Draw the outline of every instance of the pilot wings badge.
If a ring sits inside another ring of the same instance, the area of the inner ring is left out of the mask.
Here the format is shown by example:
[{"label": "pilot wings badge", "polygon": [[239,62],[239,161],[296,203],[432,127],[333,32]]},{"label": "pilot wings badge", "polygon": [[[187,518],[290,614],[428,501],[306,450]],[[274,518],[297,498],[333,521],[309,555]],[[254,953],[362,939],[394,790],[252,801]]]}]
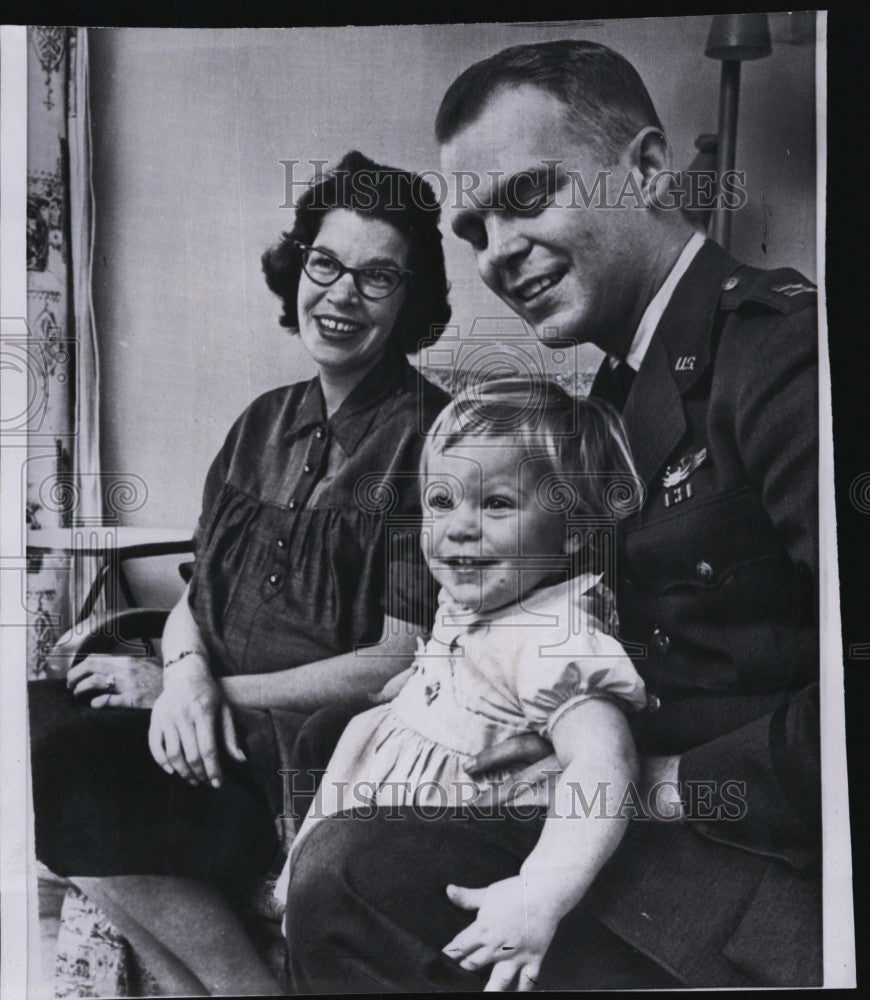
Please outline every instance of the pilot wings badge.
[{"label": "pilot wings badge", "polygon": [[685,455],[676,465],[670,465],[666,468],[662,481],[664,489],[664,505],[669,507],[691,497],[694,493],[691,483],[685,482],[691,475],[707,458],[707,448],[703,447],[699,451]]}]

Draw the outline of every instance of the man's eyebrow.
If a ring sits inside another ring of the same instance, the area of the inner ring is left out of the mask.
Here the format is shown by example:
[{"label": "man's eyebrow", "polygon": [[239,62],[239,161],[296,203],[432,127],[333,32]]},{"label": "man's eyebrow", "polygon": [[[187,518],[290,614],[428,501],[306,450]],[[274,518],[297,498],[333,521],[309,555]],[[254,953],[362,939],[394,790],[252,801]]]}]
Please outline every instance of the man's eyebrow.
[{"label": "man's eyebrow", "polygon": [[510,175],[506,176],[505,181],[518,177],[527,177],[534,182],[538,182],[555,177],[561,161],[550,160],[552,161],[542,161],[538,164],[515,171]]},{"label": "man's eyebrow", "polygon": [[479,188],[463,189],[469,200],[469,204],[463,205],[463,209],[478,210],[486,210],[495,207],[508,207],[506,197],[524,186],[540,188],[554,189],[566,179],[564,172],[559,172],[563,162],[559,160],[547,160],[537,162],[527,167],[520,168],[510,173],[498,170],[487,171],[485,175],[494,182],[491,189],[482,192]]},{"label": "man's eyebrow", "polygon": [[563,165],[561,161],[545,161],[544,163],[515,172],[509,177],[505,178],[505,184],[509,190],[512,185],[515,191],[527,188],[552,192],[564,183],[566,176],[564,170],[559,170]]}]

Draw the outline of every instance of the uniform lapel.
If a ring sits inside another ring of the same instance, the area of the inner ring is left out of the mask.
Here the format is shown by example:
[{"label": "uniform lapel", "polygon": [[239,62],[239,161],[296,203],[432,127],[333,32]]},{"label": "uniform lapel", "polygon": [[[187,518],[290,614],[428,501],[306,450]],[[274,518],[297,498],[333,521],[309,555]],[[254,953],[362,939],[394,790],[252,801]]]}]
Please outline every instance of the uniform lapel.
[{"label": "uniform lapel", "polygon": [[701,378],[711,362],[715,347],[713,339],[717,306],[724,280],[739,265],[713,241],[706,241],[676,288],[651,340],[623,412],[630,445],[634,454],[639,475],[648,487],[686,433],[687,424],[683,398]]},{"label": "uniform lapel", "polygon": [[686,433],[686,421],[682,399],[672,374],[667,353],[660,338],[654,334],[622,414],[638,473],[646,487]]}]

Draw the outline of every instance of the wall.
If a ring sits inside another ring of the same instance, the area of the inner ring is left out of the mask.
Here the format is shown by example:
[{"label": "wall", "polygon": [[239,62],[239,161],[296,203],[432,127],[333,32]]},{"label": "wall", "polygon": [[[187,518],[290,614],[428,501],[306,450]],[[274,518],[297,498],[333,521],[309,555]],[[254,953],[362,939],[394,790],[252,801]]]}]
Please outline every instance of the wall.
[{"label": "wall", "polygon": [[[719,64],[702,55],[710,19],[706,17],[544,25],[484,25],[220,32],[203,30],[98,29],[91,33],[95,185],[97,216],[94,300],[101,348],[102,458],[105,471],[139,473],[150,486],[149,501],[127,521],[140,526],[194,526],[207,467],[236,414],[261,391],[314,374],[299,345],[278,325],[279,303],[266,289],[259,270],[260,253],[291,223],[280,160],[302,160],[296,176],[308,178],[307,160],[335,160],[353,146],[381,162],[420,170],[438,166],[432,123],[442,92],[466,65],[511,43],[562,37],[590,38],[612,46],[631,59],[647,83],[671,142],[676,166],[688,166],[697,134],[717,128]],[[789,15],[770,15],[775,53],[765,60],[744,64],[737,164],[746,169],[751,201],[735,218],[732,250],[753,264],[790,264],[815,277],[814,48],[788,44]],[[466,248],[448,231],[445,243],[456,325],[466,333],[475,317],[512,315],[479,281]],[[594,367],[594,352],[580,347],[566,365]]]}]

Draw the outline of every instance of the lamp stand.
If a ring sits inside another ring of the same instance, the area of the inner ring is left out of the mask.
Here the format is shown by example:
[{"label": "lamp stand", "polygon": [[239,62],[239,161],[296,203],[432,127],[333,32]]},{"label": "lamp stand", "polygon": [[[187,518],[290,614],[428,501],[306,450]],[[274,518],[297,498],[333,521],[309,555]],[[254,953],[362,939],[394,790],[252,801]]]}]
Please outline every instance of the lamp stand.
[{"label": "lamp stand", "polygon": [[711,222],[711,235],[725,250],[729,249],[731,233],[731,212],[722,204],[723,178],[725,173],[734,169],[735,159],[740,81],[740,60],[722,60],[720,84],[718,140],[716,156],[717,200]]}]

